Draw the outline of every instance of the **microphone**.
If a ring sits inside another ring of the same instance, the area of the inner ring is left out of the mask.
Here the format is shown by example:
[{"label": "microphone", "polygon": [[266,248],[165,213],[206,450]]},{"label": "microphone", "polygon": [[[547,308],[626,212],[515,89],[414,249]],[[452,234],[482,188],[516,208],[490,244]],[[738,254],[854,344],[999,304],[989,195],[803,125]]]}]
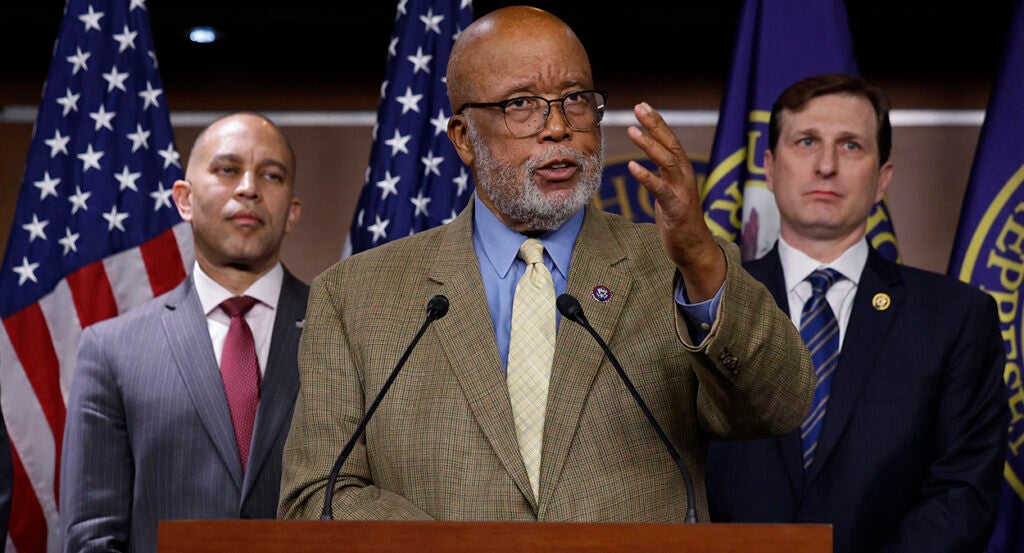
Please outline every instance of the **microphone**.
[{"label": "microphone", "polygon": [[556,305],[561,314],[581,326],[589,332],[600,346],[635,400],[658,435],[676,464],[683,477],[687,496],[685,523],[697,523],[697,518],[694,503],[694,487],[691,475],[685,466],[678,451],[663,430],[612,352],[605,342],[589,323],[578,300],[570,294],[564,293],[557,298]]},{"label": "microphone", "polygon": [[449,299],[443,295],[439,294],[429,300],[426,312],[426,319],[391,373],[378,394],[363,417],[355,432],[346,444],[337,458],[330,472],[326,489],[324,503],[320,520],[333,520],[332,502],[335,485],[341,469],[372,416],[381,402],[414,348],[431,323],[442,318],[447,314],[449,307]]}]

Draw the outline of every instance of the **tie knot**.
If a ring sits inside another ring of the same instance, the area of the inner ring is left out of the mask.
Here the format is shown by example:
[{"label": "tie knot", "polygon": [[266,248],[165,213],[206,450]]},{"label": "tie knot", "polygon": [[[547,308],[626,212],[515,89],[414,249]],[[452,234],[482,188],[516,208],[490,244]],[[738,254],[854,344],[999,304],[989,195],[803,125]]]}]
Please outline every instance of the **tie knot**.
[{"label": "tie knot", "polygon": [[542,263],[544,247],[542,243],[538,240],[530,238],[523,243],[519,250],[519,258],[529,264]]},{"label": "tie knot", "polygon": [[810,282],[814,294],[821,294],[826,293],[831,286],[844,276],[836,270],[830,268],[814,270],[806,279]]},{"label": "tie knot", "polygon": [[232,318],[245,316],[257,302],[255,298],[248,296],[237,296],[228,299],[220,304],[221,309],[230,317]]}]

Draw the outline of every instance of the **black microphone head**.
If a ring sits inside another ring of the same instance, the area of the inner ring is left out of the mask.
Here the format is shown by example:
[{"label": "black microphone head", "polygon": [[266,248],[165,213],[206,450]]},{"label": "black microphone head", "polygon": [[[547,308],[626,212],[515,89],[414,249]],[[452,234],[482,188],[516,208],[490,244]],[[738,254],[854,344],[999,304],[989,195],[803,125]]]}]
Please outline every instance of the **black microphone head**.
[{"label": "black microphone head", "polygon": [[588,323],[581,306],[578,300],[573,296],[567,293],[562,293],[556,300],[556,306],[562,315],[579,324],[586,326]]},{"label": "black microphone head", "polygon": [[449,309],[449,301],[446,296],[439,294],[431,298],[428,303],[427,310],[427,317],[431,320],[436,320],[444,317],[447,313]]}]

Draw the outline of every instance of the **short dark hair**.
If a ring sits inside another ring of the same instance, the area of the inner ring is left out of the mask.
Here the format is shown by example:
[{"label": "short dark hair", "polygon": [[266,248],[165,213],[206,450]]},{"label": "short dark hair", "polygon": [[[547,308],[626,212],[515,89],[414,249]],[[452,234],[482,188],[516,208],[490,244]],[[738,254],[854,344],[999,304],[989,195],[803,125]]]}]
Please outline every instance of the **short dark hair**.
[{"label": "short dark hair", "polygon": [[822,96],[834,94],[845,94],[863,98],[870,102],[876,114],[877,140],[880,166],[888,161],[891,151],[892,137],[892,129],[889,117],[889,102],[882,89],[869,84],[860,77],[838,73],[811,76],[793,84],[783,91],[772,107],[769,125],[769,149],[774,151],[778,143],[780,132],[782,111],[799,112],[813,99]]}]

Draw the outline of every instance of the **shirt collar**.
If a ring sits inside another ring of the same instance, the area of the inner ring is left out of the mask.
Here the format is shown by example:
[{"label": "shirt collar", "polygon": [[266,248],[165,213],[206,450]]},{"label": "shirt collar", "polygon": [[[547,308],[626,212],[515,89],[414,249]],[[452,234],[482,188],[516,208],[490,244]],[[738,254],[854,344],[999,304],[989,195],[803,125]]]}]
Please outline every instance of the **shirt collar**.
[{"label": "shirt collar", "polygon": [[[235,295],[215,281],[204,272],[198,262],[194,263],[193,277],[195,288],[205,315],[209,316],[211,312],[218,308],[222,302]],[[250,296],[272,309],[276,309],[283,280],[283,266],[278,262],[272,269],[263,275],[242,294]]]},{"label": "shirt collar", "polygon": [[820,268],[832,268],[842,274],[845,279],[851,282],[856,286],[866,264],[869,251],[869,247],[866,239],[859,240],[849,248],[839,257],[830,263],[824,264],[810,257],[803,252],[790,245],[780,237],[778,243],[778,251],[783,271],[787,291],[791,292],[799,285],[814,271]]},{"label": "shirt collar", "polygon": [[[526,239],[524,235],[510,229],[474,194],[474,238],[479,244],[493,270],[502,278],[506,276],[517,258],[519,249]],[[543,243],[547,255],[553,260],[555,268],[563,278],[567,279],[573,247],[583,223],[585,209],[581,209],[558,228],[541,235],[538,239]]]}]

